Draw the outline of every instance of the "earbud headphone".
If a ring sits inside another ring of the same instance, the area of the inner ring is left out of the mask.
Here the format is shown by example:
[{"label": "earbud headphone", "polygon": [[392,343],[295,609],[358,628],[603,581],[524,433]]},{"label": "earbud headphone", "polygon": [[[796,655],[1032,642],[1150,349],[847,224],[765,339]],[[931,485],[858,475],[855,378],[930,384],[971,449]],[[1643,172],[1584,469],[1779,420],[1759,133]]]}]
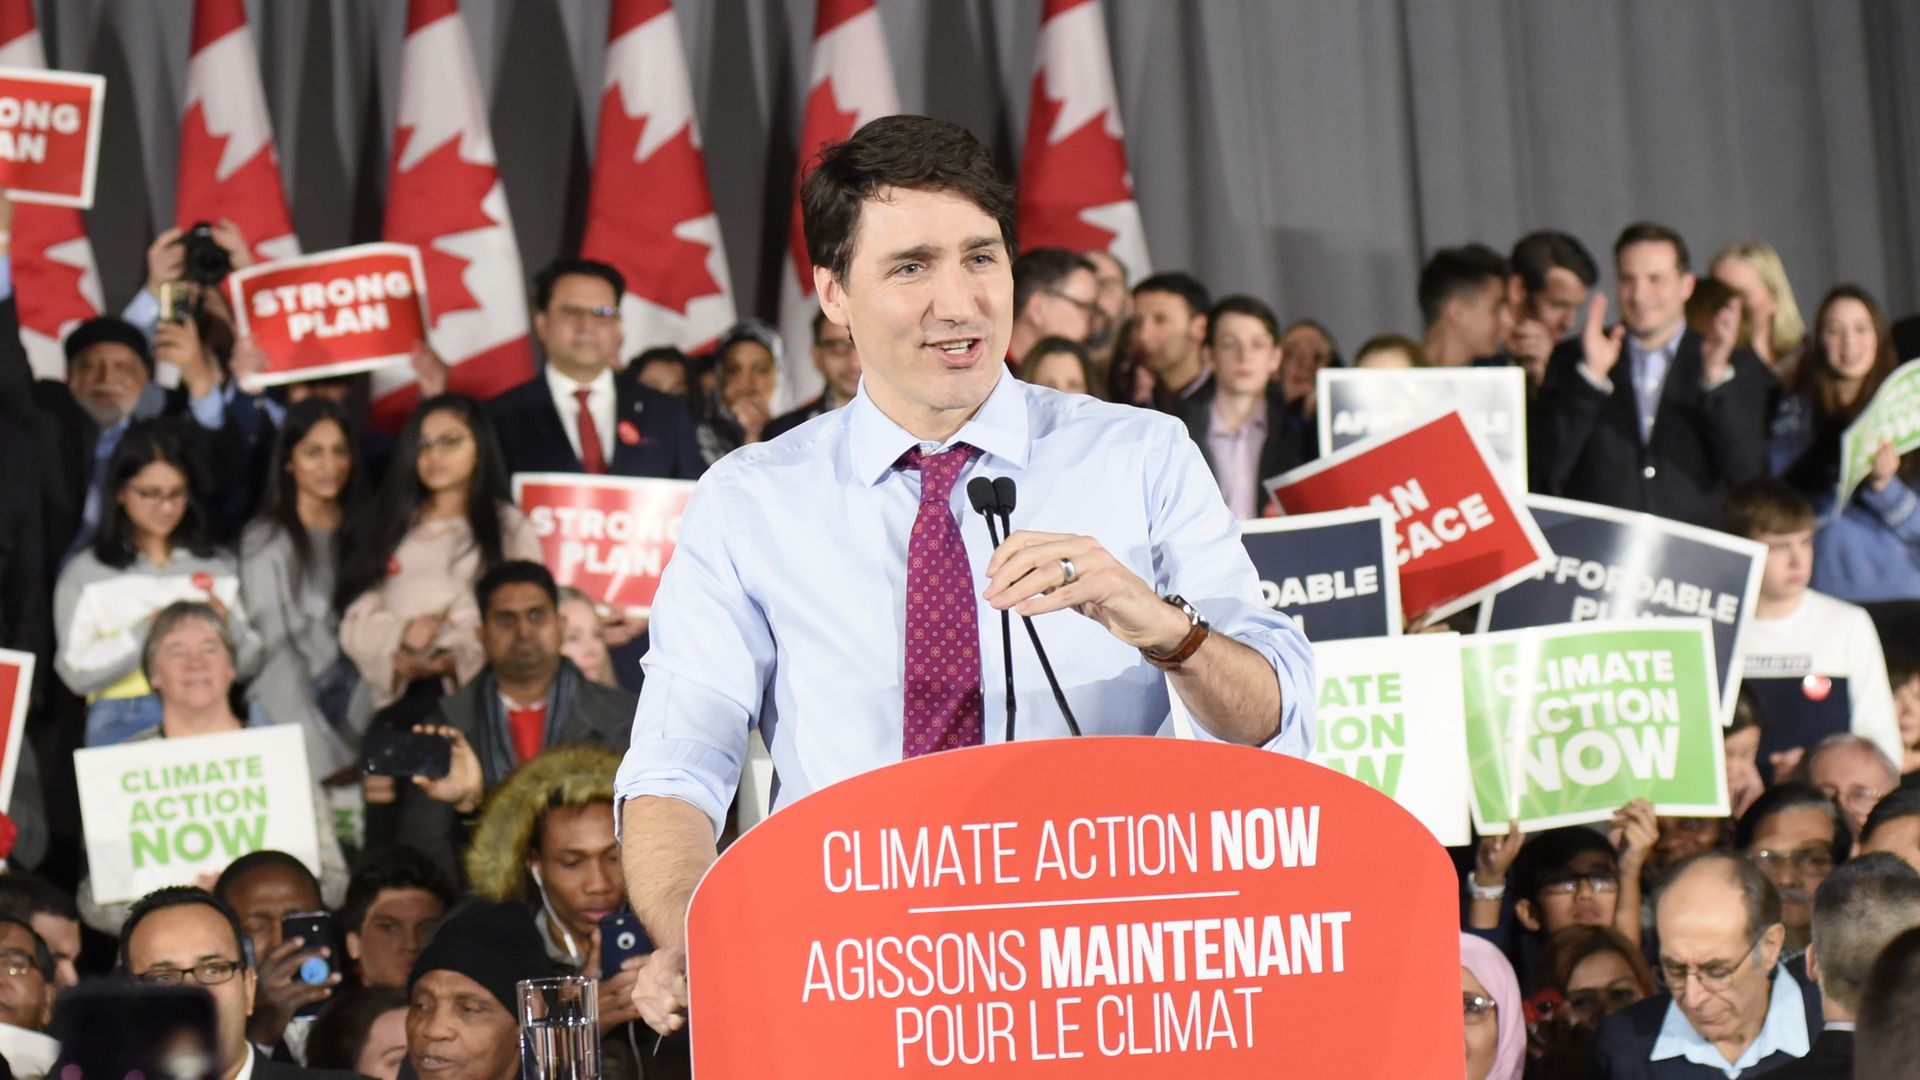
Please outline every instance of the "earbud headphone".
[{"label": "earbud headphone", "polygon": [[539,892],[544,910],[551,924],[558,929],[567,949],[569,959],[578,964],[584,963],[584,956],[570,931],[552,907],[545,890],[543,877],[537,864],[529,862],[528,868]]}]

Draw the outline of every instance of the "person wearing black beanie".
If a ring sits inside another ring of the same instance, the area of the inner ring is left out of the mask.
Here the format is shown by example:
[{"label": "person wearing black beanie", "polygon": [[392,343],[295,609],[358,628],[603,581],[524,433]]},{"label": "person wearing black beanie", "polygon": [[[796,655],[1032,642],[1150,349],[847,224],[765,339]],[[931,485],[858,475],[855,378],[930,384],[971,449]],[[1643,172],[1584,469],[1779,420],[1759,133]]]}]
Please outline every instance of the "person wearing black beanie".
[{"label": "person wearing black beanie", "polygon": [[410,1007],[406,1023],[409,1062],[421,1080],[511,1080],[519,1074],[517,982],[551,976],[551,965],[526,907],[510,902],[474,902],[452,913],[418,957],[408,980]]}]

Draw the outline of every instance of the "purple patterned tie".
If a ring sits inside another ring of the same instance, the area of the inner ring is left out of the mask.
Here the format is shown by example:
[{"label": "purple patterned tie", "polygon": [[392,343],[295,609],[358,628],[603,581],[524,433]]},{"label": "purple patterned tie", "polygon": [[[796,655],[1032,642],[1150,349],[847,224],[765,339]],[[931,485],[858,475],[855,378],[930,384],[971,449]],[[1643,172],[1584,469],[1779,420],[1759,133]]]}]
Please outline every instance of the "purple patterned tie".
[{"label": "purple patterned tie", "polygon": [[903,747],[905,758],[983,743],[983,706],[975,587],[962,536],[950,508],[950,495],[958,478],[978,450],[965,444],[956,444],[947,451],[927,456],[917,447],[903,455],[898,467],[921,470],[921,497],[908,548],[905,651]]}]

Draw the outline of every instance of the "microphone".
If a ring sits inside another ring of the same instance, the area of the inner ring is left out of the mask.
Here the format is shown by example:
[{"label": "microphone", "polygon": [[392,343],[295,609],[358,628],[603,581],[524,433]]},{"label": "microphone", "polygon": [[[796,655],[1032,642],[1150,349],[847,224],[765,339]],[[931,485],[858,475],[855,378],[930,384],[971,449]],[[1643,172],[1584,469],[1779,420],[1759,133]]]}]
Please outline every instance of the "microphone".
[{"label": "microphone", "polygon": [[[1082,734],[1044,649],[1031,617],[1023,615],[1022,619],[1050,688],[1071,734],[1076,737]],[[1017,493],[1015,482],[1010,476],[1000,476],[991,481],[996,507],[1005,536],[1011,537],[1010,513],[1016,505]],[[996,548],[1001,541],[996,539]],[[970,484],[970,498],[973,491]]]},{"label": "microphone", "polygon": [[[1000,546],[1001,540],[993,515],[999,503],[994,483],[988,478],[976,475],[968,484],[967,493],[973,509],[985,519],[995,550]],[[1005,669],[1005,708],[1006,718],[1005,741],[1011,743],[1015,735],[1016,700],[1014,686],[1013,663],[1011,657],[1010,610],[1001,610],[1003,658]]]}]

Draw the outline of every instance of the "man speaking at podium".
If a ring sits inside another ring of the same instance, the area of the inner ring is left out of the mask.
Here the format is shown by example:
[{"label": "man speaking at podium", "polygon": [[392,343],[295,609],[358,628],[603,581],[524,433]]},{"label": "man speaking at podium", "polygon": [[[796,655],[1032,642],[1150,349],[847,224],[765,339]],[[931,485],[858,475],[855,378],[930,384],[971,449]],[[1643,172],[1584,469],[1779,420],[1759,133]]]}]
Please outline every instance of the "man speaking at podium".
[{"label": "man speaking at podium", "polygon": [[[728,456],[707,472],[685,512],[676,551],[658,590],[631,748],[618,775],[625,870],[634,907],[658,944],[633,992],[644,1019],[664,1033],[685,1024],[685,914],[741,775],[751,727],[759,725],[774,758],[776,805],[902,758],[986,742],[1006,710],[999,612],[1079,614],[1034,620],[1069,704],[1088,734],[1151,735],[1168,720],[1170,682],[1203,735],[1304,757],[1310,747],[1314,702],[1311,652],[1300,630],[1260,602],[1257,577],[1202,457],[1176,418],[1017,382],[1003,363],[1012,328],[1013,194],[982,145],[961,127],[919,116],[886,116],[823,152],[802,190],[804,228],[817,291],[828,319],[849,328],[864,365],[860,391],[849,406]],[[1063,736],[1068,728],[1029,641],[1014,640],[1018,738]],[[969,479],[1012,478],[1016,529],[996,548],[969,503]]]}]

